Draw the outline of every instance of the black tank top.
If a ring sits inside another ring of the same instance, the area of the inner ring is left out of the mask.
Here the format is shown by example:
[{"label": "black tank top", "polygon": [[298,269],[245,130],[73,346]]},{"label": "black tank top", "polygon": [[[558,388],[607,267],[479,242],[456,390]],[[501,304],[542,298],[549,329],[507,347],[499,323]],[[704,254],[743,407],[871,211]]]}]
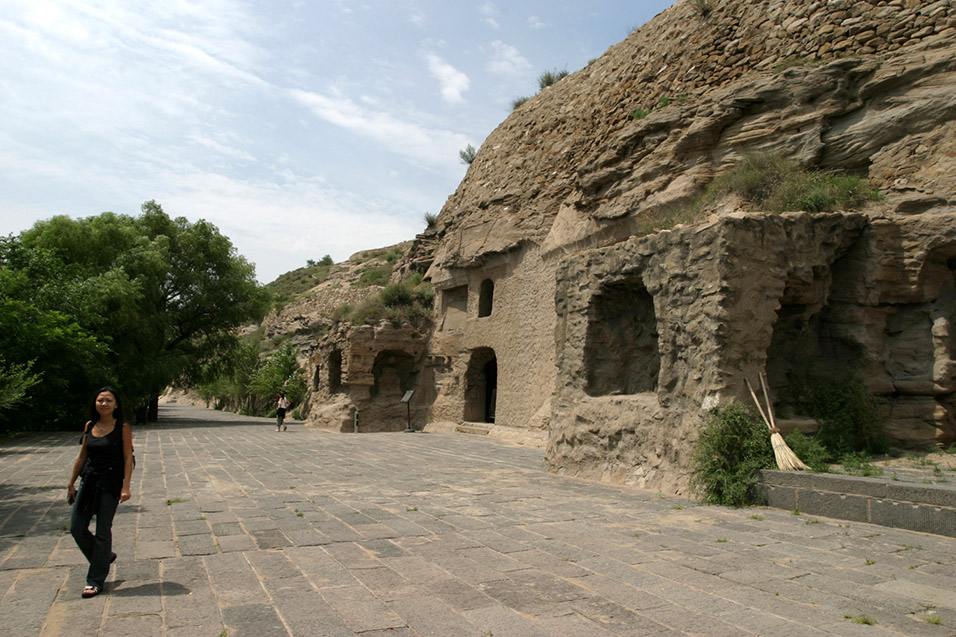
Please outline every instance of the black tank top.
[{"label": "black tank top", "polygon": [[118,497],[122,488],[124,473],[124,458],[122,434],[123,423],[117,422],[110,433],[102,437],[92,436],[92,425],[86,440],[86,447],[88,462],[86,475],[83,480],[88,480],[112,494]]}]

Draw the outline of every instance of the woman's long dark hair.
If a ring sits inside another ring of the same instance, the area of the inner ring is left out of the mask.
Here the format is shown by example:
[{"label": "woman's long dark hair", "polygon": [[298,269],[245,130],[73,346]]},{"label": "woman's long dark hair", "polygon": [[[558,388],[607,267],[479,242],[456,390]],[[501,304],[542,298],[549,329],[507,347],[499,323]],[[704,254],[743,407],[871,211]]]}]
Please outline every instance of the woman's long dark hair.
[{"label": "woman's long dark hair", "polygon": [[100,388],[94,395],[90,407],[90,416],[89,420],[94,424],[99,420],[100,416],[96,408],[96,399],[102,392],[108,392],[112,394],[116,402],[116,406],[113,412],[113,416],[117,423],[122,425],[125,421],[123,412],[121,399],[117,391],[109,386]]}]

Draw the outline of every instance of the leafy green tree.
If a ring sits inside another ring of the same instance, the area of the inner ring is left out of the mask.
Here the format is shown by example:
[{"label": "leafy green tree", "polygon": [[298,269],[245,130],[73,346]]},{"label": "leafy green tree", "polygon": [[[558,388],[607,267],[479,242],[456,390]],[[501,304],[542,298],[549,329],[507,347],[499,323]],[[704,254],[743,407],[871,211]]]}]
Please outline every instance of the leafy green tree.
[{"label": "leafy green tree", "polygon": [[39,382],[39,376],[29,373],[34,361],[22,364],[7,365],[0,355],[0,412],[10,409],[21,401],[25,397],[27,390]]},{"label": "leafy green tree", "polygon": [[251,383],[250,387],[259,399],[263,401],[268,401],[278,396],[279,392],[284,392],[291,403],[295,405],[299,404],[305,399],[307,388],[307,382],[303,371],[297,361],[296,348],[286,340],[257,371]]},{"label": "leafy green tree", "polygon": [[105,345],[63,313],[42,310],[32,304],[9,298],[0,298],[0,350],[4,355],[4,366],[0,371],[6,378],[4,385],[10,392],[11,400],[7,406],[13,408],[0,411],[0,431],[31,429],[39,430],[65,427],[84,414],[89,394],[97,386],[112,382],[112,376],[106,364]]},{"label": "leafy green tree", "polygon": [[219,357],[206,366],[205,373],[206,378],[198,387],[199,394],[207,401],[214,399],[218,401],[217,408],[234,408],[243,413],[256,414],[255,397],[252,393],[251,384],[261,364],[257,343],[244,339],[239,339],[227,355]]},{"label": "leafy green tree", "polygon": [[[147,201],[139,217],[106,213],[78,220],[60,216],[36,224],[17,239],[9,238],[0,245],[0,289],[24,305],[20,312],[52,313],[72,329],[73,336],[87,335],[100,347],[96,361],[88,361],[90,373],[76,368],[65,373],[78,377],[103,377],[117,385],[131,404],[150,404],[150,417],[155,418],[158,395],[173,380],[191,384],[201,379],[205,365],[231,349],[236,341],[234,328],[262,319],[269,302],[269,293],[254,280],[254,266],[248,263],[214,225],[202,220],[192,224],[184,218],[170,219],[155,201]],[[42,375],[42,386],[51,383],[50,361],[37,355],[33,370]],[[24,365],[33,358],[8,358],[10,363]]]}]

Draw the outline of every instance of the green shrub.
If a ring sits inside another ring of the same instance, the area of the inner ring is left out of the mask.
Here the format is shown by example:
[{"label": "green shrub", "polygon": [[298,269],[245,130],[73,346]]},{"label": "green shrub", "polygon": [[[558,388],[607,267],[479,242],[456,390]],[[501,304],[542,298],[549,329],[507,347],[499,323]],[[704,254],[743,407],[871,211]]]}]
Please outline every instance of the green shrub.
[{"label": "green shrub", "polygon": [[427,228],[433,228],[437,222],[438,215],[434,213],[424,212],[424,219]]},{"label": "green shrub", "polygon": [[359,278],[352,286],[356,288],[367,287],[374,285],[385,285],[388,281],[392,272],[392,268],[390,264],[386,263],[371,263],[362,267],[359,272]]},{"label": "green shrub", "polygon": [[785,440],[787,444],[792,450],[812,471],[816,472],[825,473],[829,471],[829,464],[827,460],[831,455],[827,449],[815,438],[804,434],[799,430],[795,430],[785,436]]},{"label": "green shrub", "polygon": [[760,153],[745,156],[732,171],[719,177],[711,183],[697,203],[698,207],[702,207],[730,193],[735,193],[752,202],[761,209],[773,212],[797,211],[818,212],[855,209],[872,200],[879,200],[881,196],[878,190],[861,177],[851,174],[810,171],[801,167],[795,162],[773,154]]},{"label": "green shrub", "polygon": [[649,110],[637,109],[632,114],[633,119],[638,120],[643,118],[647,116],[650,112]]},{"label": "green shrub", "polygon": [[641,234],[650,234],[661,230],[670,229],[681,223],[689,223],[693,221],[695,217],[695,212],[692,208],[685,205],[667,205],[649,211],[639,217],[639,226]]},{"label": "green shrub", "polygon": [[352,311],[352,306],[348,303],[343,303],[335,308],[331,313],[330,318],[334,321],[345,321]]},{"label": "green shrub", "polygon": [[383,290],[381,294],[384,305],[390,307],[406,305],[411,305],[414,300],[414,296],[412,288],[406,282],[400,282],[387,285]]},{"label": "green shrub", "polygon": [[273,293],[274,301],[274,307],[278,308],[287,303],[297,296],[326,280],[333,264],[330,256],[326,255],[320,262],[310,261],[307,267],[297,269],[281,275],[265,287]]},{"label": "green shrub", "polygon": [[696,492],[707,502],[730,506],[742,506],[756,501],[756,487],[759,469],[774,468],[774,456],[766,426],[754,410],[736,402],[713,409],[701,430],[693,461],[694,469],[692,484]]},{"label": "green shrub", "polygon": [[524,97],[520,97],[513,99],[511,105],[513,111],[520,107],[531,98],[526,96]]},{"label": "green shrub", "polygon": [[568,70],[563,70],[559,71],[555,70],[553,71],[549,70],[541,74],[538,79],[539,89],[543,90],[544,89],[551,86],[562,79],[568,76]]},{"label": "green shrub", "polygon": [[803,410],[821,423],[815,438],[830,452],[830,459],[837,459],[850,452],[863,451],[870,453],[886,453],[890,446],[885,430],[887,415],[884,403],[870,392],[862,381],[852,376],[843,376],[842,378],[816,381],[797,387],[802,395]]},{"label": "green shrub", "polygon": [[870,463],[870,455],[865,451],[858,451],[845,454],[840,460],[840,463],[847,474],[858,476],[879,476],[883,474],[883,469]]},{"label": "green shrub", "polygon": [[459,155],[460,159],[463,164],[470,165],[474,160],[478,151],[469,143],[464,149],[459,150]]},{"label": "green shrub", "polygon": [[386,319],[396,326],[406,323],[417,325],[431,318],[434,290],[429,282],[424,281],[421,273],[414,273],[405,281],[388,284],[377,294],[354,309],[347,305],[342,305],[333,312],[333,319],[358,324],[374,324]]}]

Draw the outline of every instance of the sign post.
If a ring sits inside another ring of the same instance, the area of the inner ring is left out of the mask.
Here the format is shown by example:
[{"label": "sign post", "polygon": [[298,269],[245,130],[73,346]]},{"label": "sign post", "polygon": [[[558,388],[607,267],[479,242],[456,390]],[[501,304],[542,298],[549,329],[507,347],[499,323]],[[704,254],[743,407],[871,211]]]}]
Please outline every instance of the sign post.
[{"label": "sign post", "polygon": [[401,402],[406,404],[407,408],[407,428],[403,431],[406,433],[413,433],[415,430],[411,427],[410,408],[410,402],[411,398],[414,393],[414,390],[410,390],[405,392],[404,396],[402,397]]}]

